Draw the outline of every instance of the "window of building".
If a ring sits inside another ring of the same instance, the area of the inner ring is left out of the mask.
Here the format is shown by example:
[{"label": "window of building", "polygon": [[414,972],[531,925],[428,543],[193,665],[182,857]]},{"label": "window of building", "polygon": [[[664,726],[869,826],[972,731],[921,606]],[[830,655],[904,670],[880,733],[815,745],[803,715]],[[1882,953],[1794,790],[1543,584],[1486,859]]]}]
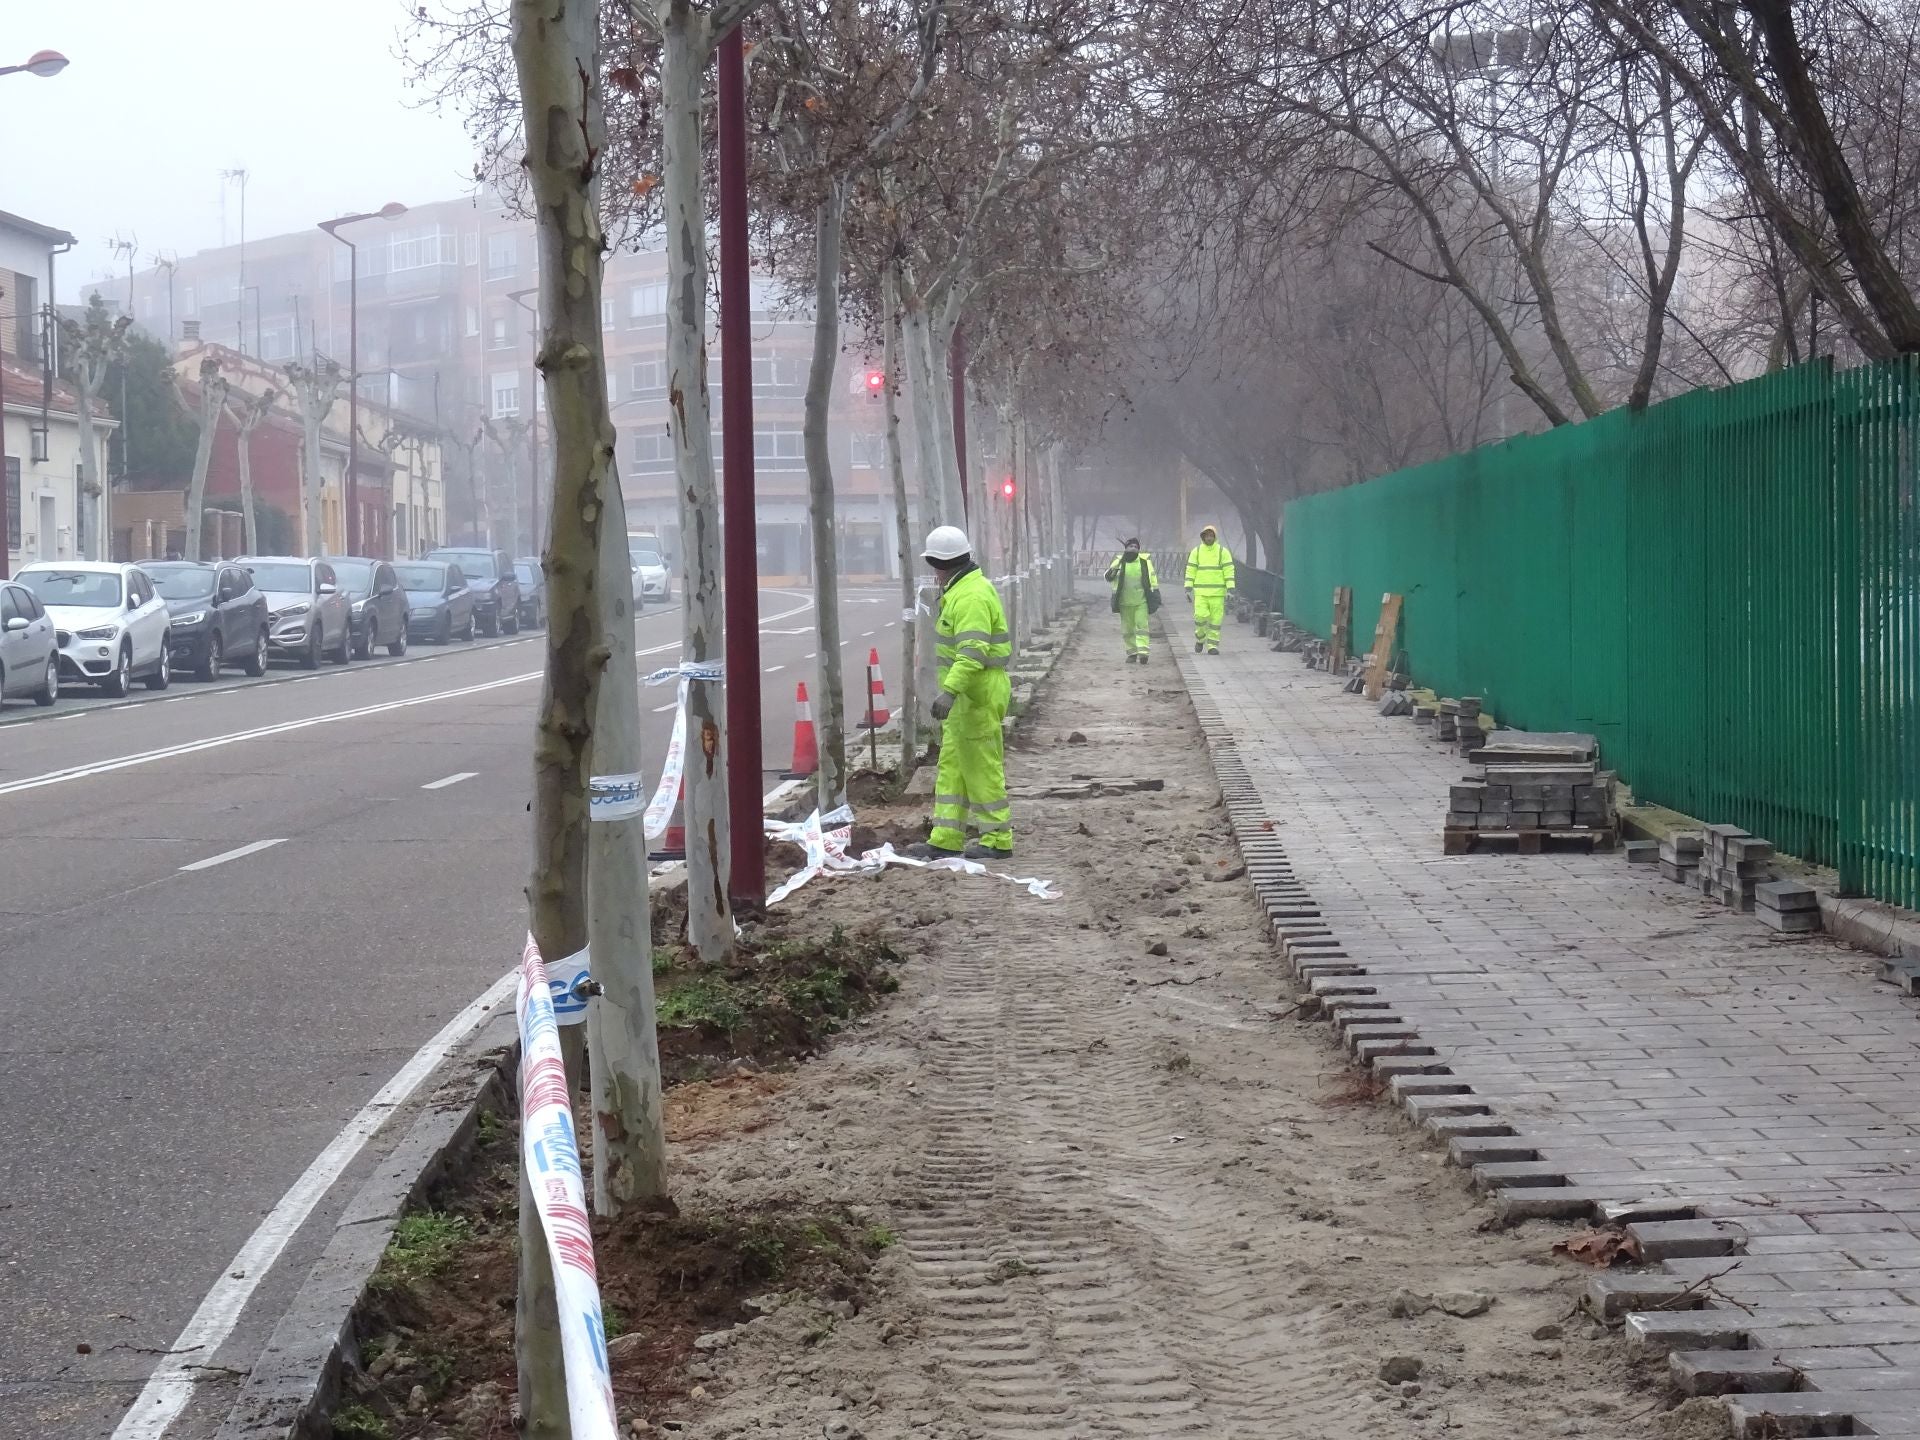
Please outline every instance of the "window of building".
[{"label": "window of building", "polygon": [[423,229],[400,232],[389,237],[387,266],[388,272],[401,272],[457,262],[457,236],[450,230],[434,226]]},{"label": "window of building", "polygon": [[490,279],[512,276],[517,272],[517,235],[511,231],[491,234],[487,238],[487,253],[486,276]]},{"label": "window of building", "polygon": [[674,457],[672,437],[664,429],[639,432],[632,437],[632,454],[634,463],[638,465],[652,465],[671,462]]},{"label": "window of building", "polygon": [[497,372],[491,376],[491,414],[497,419],[520,414],[520,375],[516,372]]},{"label": "window of building", "polygon": [[613,299],[609,296],[603,296],[602,307],[602,322],[603,330],[609,331],[615,328],[615,307]]},{"label": "window of building", "polygon": [[480,327],[479,310],[474,306],[466,306],[465,311],[465,335],[470,338],[478,336]]},{"label": "window of building", "polygon": [[463,262],[468,265],[474,265],[478,263],[479,248],[479,238],[476,232],[468,232],[462,238]]},{"label": "window of building", "polygon": [[772,461],[804,458],[803,432],[796,430],[766,430],[756,429],[754,436],[754,450],[756,461]]},{"label": "window of building", "polygon": [[494,316],[491,321],[489,343],[491,349],[509,349],[513,342],[509,317],[503,314]]},{"label": "window of building", "polygon": [[629,292],[629,318],[635,320],[665,314],[668,286],[663,282],[633,287]]},{"label": "window of building", "polygon": [[8,456],[5,463],[6,508],[7,520],[7,545],[10,550],[18,551],[22,548],[21,511],[21,462],[18,456]]},{"label": "window of building", "polygon": [[633,361],[630,374],[630,384],[632,393],[643,393],[659,390],[664,385],[663,370],[663,362],[656,360]]},{"label": "window of building", "polygon": [[850,458],[853,466],[858,468],[881,469],[887,465],[885,438],[884,434],[854,432],[851,436]]}]

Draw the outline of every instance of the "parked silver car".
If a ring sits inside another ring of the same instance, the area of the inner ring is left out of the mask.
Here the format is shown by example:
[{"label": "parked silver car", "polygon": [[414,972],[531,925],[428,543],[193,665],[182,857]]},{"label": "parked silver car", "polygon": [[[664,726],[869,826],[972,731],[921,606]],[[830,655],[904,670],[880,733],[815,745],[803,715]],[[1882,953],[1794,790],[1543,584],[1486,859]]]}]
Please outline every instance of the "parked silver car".
[{"label": "parked silver car", "polygon": [[295,659],[310,671],[319,668],[323,655],[343,665],[353,657],[350,601],[340,589],[333,566],[327,561],[301,557],[246,557],[235,562],[251,573],[258,588],[266,597],[270,613],[269,650],[274,656]]},{"label": "parked silver car", "polygon": [[21,569],[15,580],[34,593],[55,623],[63,680],[93,682],[112,696],[126,696],[135,677],[144,677],[149,690],[165,690],[171,682],[170,654],[171,618],[169,608],[140,567],[129,564],[70,561],[34,563]]},{"label": "parked silver car", "polygon": [[28,696],[41,706],[53,705],[59,696],[60,676],[56,631],[52,620],[31,589],[10,582],[0,581],[0,702],[11,696]]}]

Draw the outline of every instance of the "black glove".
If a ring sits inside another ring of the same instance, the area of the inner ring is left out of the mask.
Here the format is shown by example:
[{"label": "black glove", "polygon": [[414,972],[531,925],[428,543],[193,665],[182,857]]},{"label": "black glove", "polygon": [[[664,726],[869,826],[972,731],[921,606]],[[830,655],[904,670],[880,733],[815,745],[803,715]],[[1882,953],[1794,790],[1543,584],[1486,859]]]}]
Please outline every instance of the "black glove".
[{"label": "black glove", "polygon": [[956,698],[952,693],[942,691],[932,705],[931,712],[933,719],[937,721],[944,721],[952,711]]}]

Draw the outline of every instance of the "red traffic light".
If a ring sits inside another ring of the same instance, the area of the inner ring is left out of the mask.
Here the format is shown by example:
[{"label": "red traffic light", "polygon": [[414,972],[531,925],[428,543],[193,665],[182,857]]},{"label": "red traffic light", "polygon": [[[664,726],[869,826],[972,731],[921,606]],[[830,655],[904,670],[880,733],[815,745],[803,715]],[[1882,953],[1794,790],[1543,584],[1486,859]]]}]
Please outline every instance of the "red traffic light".
[{"label": "red traffic light", "polygon": [[1015,494],[1015,481],[1011,476],[1002,481],[1001,492],[1004,498],[1011,500]]},{"label": "red traffic light", "polygon": [[884,387],[886,382],[884,372],[878,369],[866,371],[865,380],[865,386],[868,394],[878,394]]}]

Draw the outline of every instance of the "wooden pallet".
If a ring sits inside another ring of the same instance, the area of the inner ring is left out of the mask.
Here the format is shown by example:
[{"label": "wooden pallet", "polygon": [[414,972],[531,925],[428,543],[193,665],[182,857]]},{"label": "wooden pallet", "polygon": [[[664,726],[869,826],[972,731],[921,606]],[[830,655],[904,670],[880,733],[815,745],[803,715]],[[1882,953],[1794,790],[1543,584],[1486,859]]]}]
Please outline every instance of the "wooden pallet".
[{"label": "wooden pallet", "polygon": [[1617,828],[1611,826],[1603,828],[1568,829],[1481,830],[1443,827],[1443,848],[1446,855],[1465,855],[1483,851],[1504,850],[1523,855],[1547,853],[1584,853],[1613,850],[1617,841]]}]

